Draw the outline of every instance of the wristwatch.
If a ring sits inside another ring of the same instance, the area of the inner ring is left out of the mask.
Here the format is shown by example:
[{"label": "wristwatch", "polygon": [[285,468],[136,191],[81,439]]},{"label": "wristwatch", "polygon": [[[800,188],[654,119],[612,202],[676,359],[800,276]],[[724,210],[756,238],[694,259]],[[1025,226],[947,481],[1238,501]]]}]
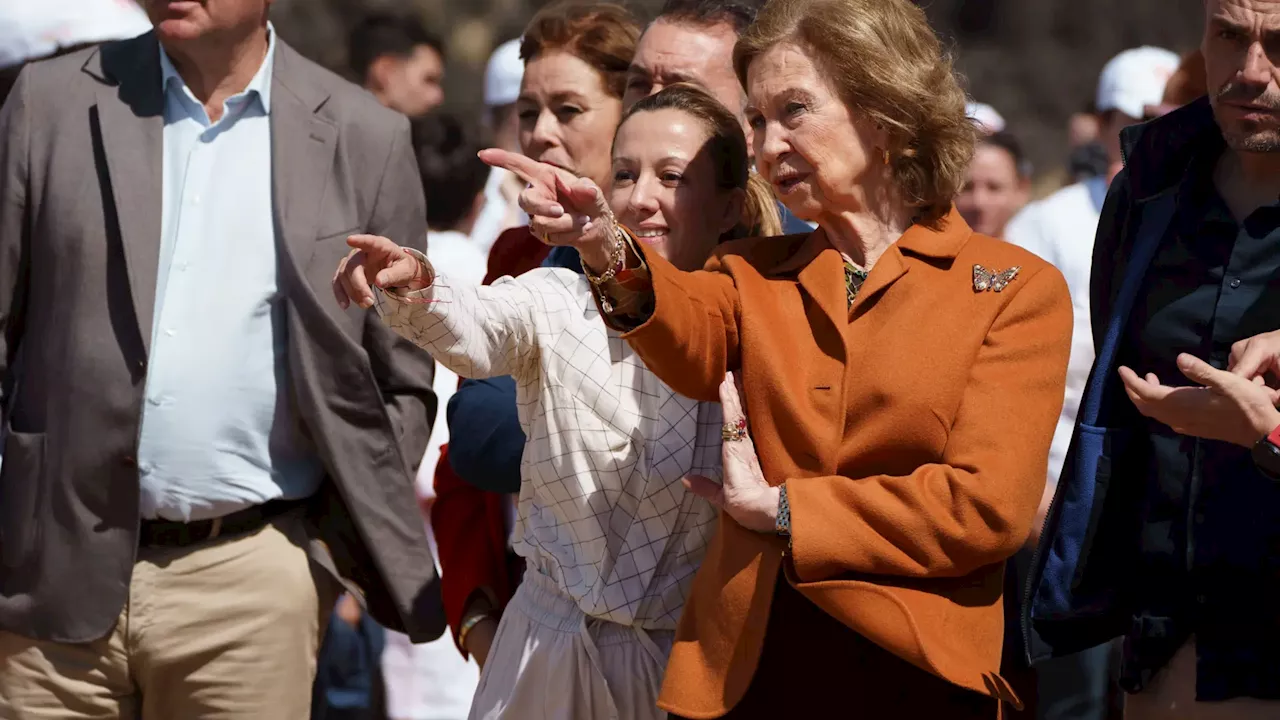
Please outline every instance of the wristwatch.
[{"label": "wristwatch", "polygon": [[1271,480],[1280,482],[1280,425],[1269,434],[1255,443],[1252,452],[1252,458],[1259,472]]}]

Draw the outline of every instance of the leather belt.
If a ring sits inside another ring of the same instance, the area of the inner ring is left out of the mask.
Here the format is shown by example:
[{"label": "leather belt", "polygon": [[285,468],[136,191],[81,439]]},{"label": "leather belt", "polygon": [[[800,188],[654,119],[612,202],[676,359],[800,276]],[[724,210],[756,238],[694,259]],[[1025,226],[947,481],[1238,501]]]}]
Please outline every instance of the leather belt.
[{"label": "leather belt", "polygon": [[186,547],[221,537],[248,533],[263,527],[275,518],[289,511],[302,506],[301,502],[276,500],[257,506],[250,507],[222,517],[205,520],[186,522],[162,520],[145,520],[141,521],[138,544],[142,547]]}]

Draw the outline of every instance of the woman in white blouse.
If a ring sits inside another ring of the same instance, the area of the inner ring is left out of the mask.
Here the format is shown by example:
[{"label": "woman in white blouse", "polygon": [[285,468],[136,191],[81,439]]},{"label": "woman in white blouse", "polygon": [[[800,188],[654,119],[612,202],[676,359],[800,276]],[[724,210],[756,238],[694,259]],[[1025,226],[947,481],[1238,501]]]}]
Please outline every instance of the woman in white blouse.
[{"label": "woman in white blouse", "polygon": [[[355,249],[335,275],[335,292],[342,303],[378,304],[385,322],[463,377],[480,378],[510,373],[517,381],[520,420],[526,434],[515,548],[527,561],[527,575],[503,617],[471,711],[471,717],[564,720],[662,718],[655,703],[677,621],[717,517],[715,508],[686,490],[681,478],[691,474],[720,477],[721,418],[720,406],[680,397],[649,372],[618,333],[607,328],[597,310],[587,278],[566,269],[543,268],[484,287],[463,286],[435,274],[426,258],[385,238],[358,235],[349,241]],[[720,239],[778,230],[776,211],[767,187],[751,180],[744,133],[730,112],[693,86],[675,85],[636,104],[622,119],[615,138],[607,206],[643,241],[683,269],[700,268]],[[384,291],[375,294],[365,278]]]}]

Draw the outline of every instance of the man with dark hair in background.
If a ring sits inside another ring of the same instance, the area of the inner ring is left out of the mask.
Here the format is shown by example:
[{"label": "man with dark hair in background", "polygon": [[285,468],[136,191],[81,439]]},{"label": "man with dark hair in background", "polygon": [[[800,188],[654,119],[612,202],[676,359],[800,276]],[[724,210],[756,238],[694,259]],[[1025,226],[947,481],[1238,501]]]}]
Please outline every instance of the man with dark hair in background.
[{"label": "man with dark hair in background", "polygon": [[441,40],[428,32],[417,18],[405,15],[374,14],[367,17],[353,29],[349,37],[348,52],[350,65],[357,78],[384,105],[410,117],[417,117],[425,114],[443,102],[444,46]]}]

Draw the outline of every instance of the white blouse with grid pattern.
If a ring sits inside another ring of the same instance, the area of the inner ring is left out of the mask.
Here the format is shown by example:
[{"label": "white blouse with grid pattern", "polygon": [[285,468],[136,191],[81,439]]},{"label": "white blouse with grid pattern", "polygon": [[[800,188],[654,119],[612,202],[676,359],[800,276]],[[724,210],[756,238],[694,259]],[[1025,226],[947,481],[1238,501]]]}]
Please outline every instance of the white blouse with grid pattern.
[{"label": "white blouse with grid pattern", "polygon": [[608,329],[597,311],[587,279],[567,269],[539,268],[517,278],[502,278],[490,286],[453,286],[441,275],[430,288],[398,295],[378,293],[378,309],[387,325],[462,377],[481,378],[510,374],[516,381],[519,419],[526,436],[514,548],[532,567],[552,578],[586,614],[621,624],[655,630],[674,630],[717,518],[715,507],[685,489],[680,479],[690,473],[720,480],[721,409],[717,403],[699,403],[676,394],[652,374],[617,332]]}]

